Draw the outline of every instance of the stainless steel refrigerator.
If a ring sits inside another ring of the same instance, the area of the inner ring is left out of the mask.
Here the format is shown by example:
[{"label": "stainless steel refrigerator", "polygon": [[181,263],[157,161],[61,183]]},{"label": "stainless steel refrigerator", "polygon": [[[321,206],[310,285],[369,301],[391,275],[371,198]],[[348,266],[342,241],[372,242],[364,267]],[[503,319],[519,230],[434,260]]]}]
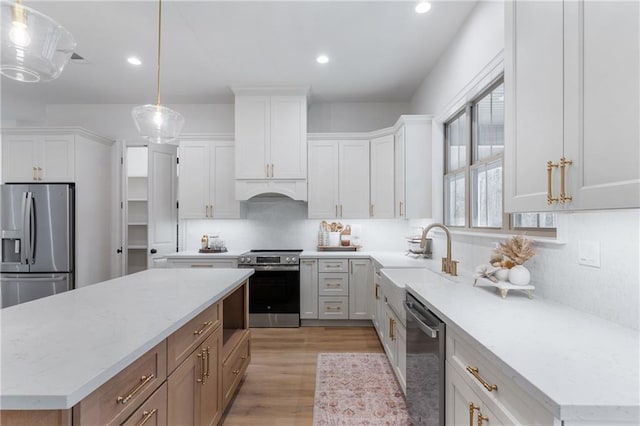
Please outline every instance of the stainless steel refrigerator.
[{"label": "stainless steel refrigerator", "polygon": [[1,248],[0,283],[0,299],[2,308],[70,290],[74,288],[74,259],[75,223],[74,184],[5,184],[0,186]]}]

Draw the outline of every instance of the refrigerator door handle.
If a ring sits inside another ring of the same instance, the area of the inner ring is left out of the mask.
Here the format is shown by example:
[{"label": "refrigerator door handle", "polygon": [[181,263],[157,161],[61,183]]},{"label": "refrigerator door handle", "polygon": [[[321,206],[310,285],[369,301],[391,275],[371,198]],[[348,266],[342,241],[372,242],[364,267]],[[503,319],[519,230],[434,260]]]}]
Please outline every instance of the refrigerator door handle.
[{"label": "refrigerator door handle", "polygon": [[22,249],[20,255],[20,260],[21,264],[28,264],[29,250],[30,231],[29,226],[30,212],[30,192],[24,192],[22,195]]},{"label": "refrigerator door handle", "polygon": [[31,264],[35,264],[35,255],[37,239],[36,217],[35,206],[35,200],[33,197],[33,193],[29,193],[31,194],[30,201],[30,220],[29,224],[30,242],[30,248],[29,246],[30,251],[29,255],[30,259],[29,260]]},{"label": "refrigerator door handle", "polygon": [[58,282],[66,280],[68,278],[63,275],[62,276],[44,277],[29,277],[25,278],[24,276],[20,277],[4,276],[0,277],[0,282],[17,282],[15,281],[24,282],[26,281],[31,282]]}]

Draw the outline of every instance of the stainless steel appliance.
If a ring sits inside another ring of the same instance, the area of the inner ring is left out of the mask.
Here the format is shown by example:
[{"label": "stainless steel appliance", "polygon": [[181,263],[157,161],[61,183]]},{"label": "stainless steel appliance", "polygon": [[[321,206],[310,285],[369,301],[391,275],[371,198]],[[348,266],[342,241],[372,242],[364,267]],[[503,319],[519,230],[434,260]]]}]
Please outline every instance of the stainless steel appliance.
[{"label": "stainless steel appliance", "polygon": [[406,375],[407,379],[406,391],[407,408],[413,425],[445,425],[445,408],[444,404],[445,392],[445,324],[434,314],[412,295],[407,293],[405,304],[406,314]]},{"label": "stainless steel appliance", "polygon": [[249,327],[300,327],[300,266],[299,255],[302,250],[252,250],[241,255],[238,259],[238,268],[253,268],[256,272],[249,278]]},{"label": "stainless steel appliance", "polygon": [[0,236],[1,240],[0,289],[1,308],[3,308],[69,290],[74,288],[74,255],[75,228],[74,184],[6,184],[0,186],[0,210],[1,219]]}]

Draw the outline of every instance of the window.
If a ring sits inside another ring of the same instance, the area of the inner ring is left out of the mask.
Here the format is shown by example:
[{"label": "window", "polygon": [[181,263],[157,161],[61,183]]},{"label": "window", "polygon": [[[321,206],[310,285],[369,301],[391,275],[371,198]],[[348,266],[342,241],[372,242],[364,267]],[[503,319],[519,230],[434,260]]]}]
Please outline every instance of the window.
[{"label": "window", "polygon": [[555,232],[555,215],[551,213],[534,213],[507,215],[503,214],[503,164],[504,142],[504,84],[502,76],[445,122],[445,143],[444,212],[445,224],[449,226],[474,229],[509,230],[545,230]]}]

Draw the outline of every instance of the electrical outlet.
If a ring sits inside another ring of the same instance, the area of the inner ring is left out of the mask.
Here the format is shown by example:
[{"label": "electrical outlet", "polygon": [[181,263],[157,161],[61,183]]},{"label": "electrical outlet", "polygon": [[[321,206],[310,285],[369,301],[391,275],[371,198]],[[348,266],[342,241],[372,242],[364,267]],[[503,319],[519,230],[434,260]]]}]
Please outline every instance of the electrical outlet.
[{"label": "electrical outlet", "polygon": [[578,255],[579,257],[578,264],[598,268],[600,268],[600,243],[595,241],[578,241]]}]

